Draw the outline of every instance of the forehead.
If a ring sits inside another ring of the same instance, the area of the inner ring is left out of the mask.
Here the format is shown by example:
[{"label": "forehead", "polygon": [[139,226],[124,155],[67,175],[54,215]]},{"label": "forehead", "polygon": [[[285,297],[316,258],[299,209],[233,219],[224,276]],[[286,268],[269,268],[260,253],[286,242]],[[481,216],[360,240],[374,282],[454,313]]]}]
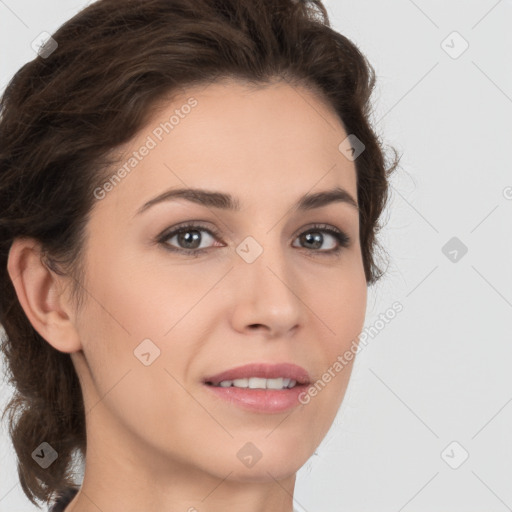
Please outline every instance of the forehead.
[{"label": "forehead", "polygon": [[111,174],[124,167],[125,171],[103,203],[114,201],[130,209],[137,208],[141,202],[170,187],[200,187],[205,189],[230,191],[244,202],[252,200],[273,202],[284,194],[297,198],[314,188],[324,189],[338,185],[348,190],[356,197],[356,182],[355,165],[340,152],[339,145],[347,136],[343,126],[337,115],[322,98],[307,89],[281,82],[262,87],[255,87],[233,80],[225,80],[208,85],[192,87],[175,94],[170,101],[160,103],[154,115],[132,140],[119,148],[120,162]]}]

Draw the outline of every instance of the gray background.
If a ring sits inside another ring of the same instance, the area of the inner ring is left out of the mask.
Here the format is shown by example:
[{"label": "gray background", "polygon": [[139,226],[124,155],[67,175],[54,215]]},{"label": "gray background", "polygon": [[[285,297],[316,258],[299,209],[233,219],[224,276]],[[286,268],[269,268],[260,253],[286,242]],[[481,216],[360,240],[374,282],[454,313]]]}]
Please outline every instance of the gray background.
[{"label": "gray background", "polygon": [[[400,169],[395,173],[381,241],[391,256],[387,276],[369,292],[366,326],[375,330],[357,359],[345,400],[333,426],[315,454],[299,472],[295,496],[297,509],[312,512],[367,511],[392,512],[480,511],[501,512],[512,508],[512,428],[512,396],[510,320],[512,316],[512,173],[507,150],[511,147],[512,83],[511,63],[512,37],[512,1],[326,0],[333,27],[354,41],[368,57],[378,75],[373,123],[385,142],[403,154]],[[75,0],[0,0],[0,91],[20,65],[35,57],[30,43],[43,31],[51,33],[87,3]],[[36,510],[25,497],[18,482],[13,452],[4,425],[0,433],[0,511],[17,512]],[[398,300],[404,309],[387,323],[377,321]],[[0,406],[8,399],[11,389],[2,384]],[[457,254],[442,250],[453,237]],[[470,45],[463,54],[463,39]],[[468,252],[461,256],[462,243]]]}]

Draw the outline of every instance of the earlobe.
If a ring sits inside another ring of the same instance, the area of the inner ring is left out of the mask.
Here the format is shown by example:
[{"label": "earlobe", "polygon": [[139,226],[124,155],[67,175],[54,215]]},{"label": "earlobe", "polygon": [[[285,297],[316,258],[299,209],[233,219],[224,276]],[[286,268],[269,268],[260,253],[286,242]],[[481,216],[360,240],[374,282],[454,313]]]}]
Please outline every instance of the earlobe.
[{"label": "earlobe", "polygon": [[16,238],[13,243],[8,254],[7,269],[21,306],[31,324],[41,336],[57,350],[68,353],[75,352],[82,348],[73,320],[71,305],[62,293],[65,278],[50,270],[42,261],[40,244],[33,239],[23,238]]}]

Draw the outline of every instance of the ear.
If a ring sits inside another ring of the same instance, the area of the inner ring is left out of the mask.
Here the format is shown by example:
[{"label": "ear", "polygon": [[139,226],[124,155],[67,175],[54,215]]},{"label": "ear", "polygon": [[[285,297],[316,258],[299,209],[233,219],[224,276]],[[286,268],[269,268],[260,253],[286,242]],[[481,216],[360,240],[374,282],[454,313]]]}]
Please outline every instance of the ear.
[{"label": "ear", "polygon": [[65,283],[65,276],[59,276],[52,271],[43,263],[40,244],[32,238],[16,238],[11,246],[8,257],[7,270],[12,281],[19,301],[28,319],[34,328],[48,343],[61,352],[70,353],[78,351],[82,348],[78,334],[74,324],[74,314],[71,303],[63,292]]}]

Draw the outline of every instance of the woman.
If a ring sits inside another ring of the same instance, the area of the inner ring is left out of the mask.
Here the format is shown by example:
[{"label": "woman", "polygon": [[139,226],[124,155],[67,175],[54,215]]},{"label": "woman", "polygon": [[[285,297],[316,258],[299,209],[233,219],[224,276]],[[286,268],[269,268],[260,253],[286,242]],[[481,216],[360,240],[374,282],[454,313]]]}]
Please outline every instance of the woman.
[{"label": "woman", "polygon": [[[386,203],[389,177],[398,161],[389,166],[368,118],[374,70],[353,43],[332,29],[321,1],[265,0],[99,0],[63,25],[33,61],[23,66],[8,85],[1,104],[0,141],[1,321],[6,333],[2,349],[15,394],[7,409],[22,487],[30,501],[54,501],[52,511],[83,512],[106,510],[292,512],[295,476],[328,431],[343,400],[354,358],[339,356],[353,352],[364,323],[367,288],[383,275],[375,262],[379,217]],[[72,475],[76,456],[84,460],[84,479],[78,486]]]}]

